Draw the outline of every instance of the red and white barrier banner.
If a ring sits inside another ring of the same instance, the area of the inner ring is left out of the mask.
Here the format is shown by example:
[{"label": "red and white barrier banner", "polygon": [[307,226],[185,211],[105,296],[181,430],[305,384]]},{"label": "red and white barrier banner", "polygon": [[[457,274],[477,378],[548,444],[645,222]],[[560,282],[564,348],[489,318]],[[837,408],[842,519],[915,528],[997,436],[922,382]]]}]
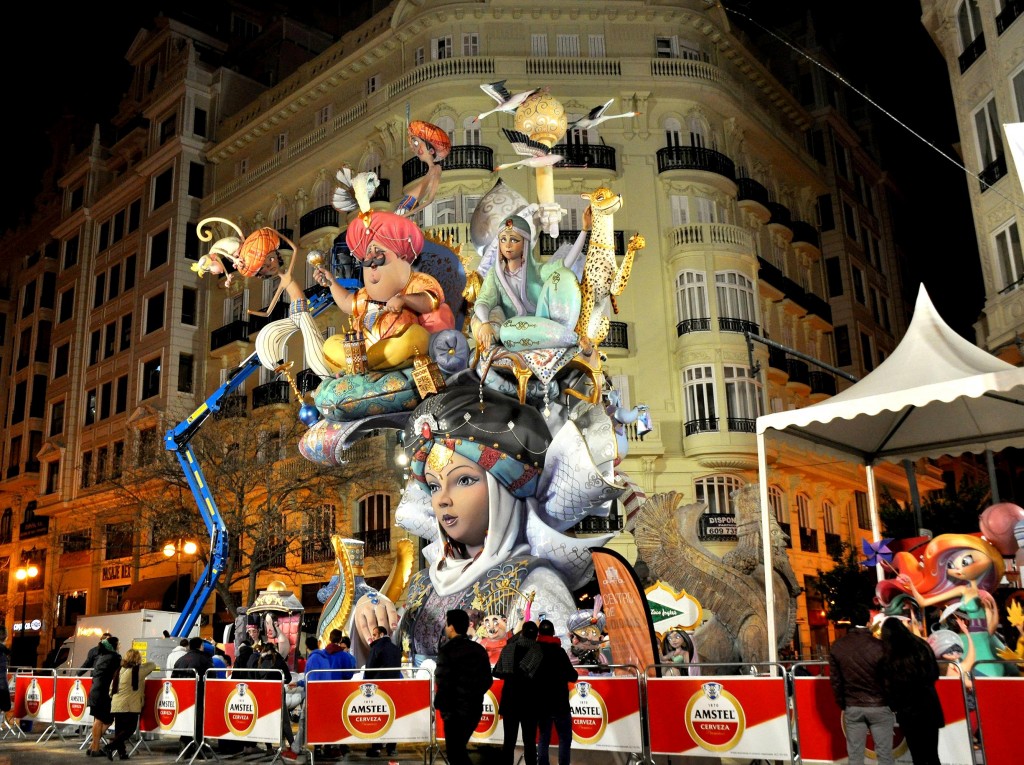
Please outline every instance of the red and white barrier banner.
[{"label": "red and white barrier banner", "polygon": [[353,681],[317,680],[307,676],[306,693],[306,744],[419,743],[430,741],[430,679],[424,672],[422,678]]},{"label": "red and white barrier banner", "polygon": [[[828,677],[811,677],[795,676],[794,681],[794,699],[796,724],[802,762],[808,765],[828,765],[847,761],[846,742],[842,714],[835,700]],[[974,761],[968,716],[961,681],[957,678],[941,678],[936,685],[946,724],[939,733],[939,755],[942,762],[949,765],[971,765]],[[897,724],[894,730],[893,747],[895,761],[900,765],[912,765],[912,759],[902,731]],[[869,732],[867,743],[867,757],[875,759],[875,744]]]},{"label": "red and white barrier banner", "polygon": [[53,715],[55,684],[55,676],[51,673],[44,676],[25,674],[17,674],[15,682],[15,696],[13,706],[13,714],[15,718],[33,720],[39,722],[49,723],[53,722]]},{"label": "red and white barrier banner", "polygon": [[994,677],[974,675],[974,685],[981,735],[987,763],[1005,763],[1018,762],[1021,755],[1020,732],[1020,700],[1024,695],[1024,677]]},{"label": "red and white barrier banner", "polygon": [[146,679],[145,686],[143,707],[139,723],[140,731],[146,733],[154,732],[163,735],[194,736],[196,722],[196,700],[197,678],[184,678]]},{"label": "red and white barrier banner", "polygon": [[647,678],[647,684],[651,753],[719,758],[724,756],[769,759],[791,759],[791,745],[787,717],[787,698],[785,678],[762,678],[726,676],[700,677]]},{"label": "red and white barrier banner", "polygon": [[58,724],[92,724],[93,718],[88,703],[88,697],[91,687],[92,681],[91,677],[57,676],[56,681],[53,716],[53,723]]},{"label": "red and white barrier banner", "polygon": [[640,752],[642,748],[639,691],[639,680],[634,677],[603,677],[591,675],[570,685],[570,705],[574,746],[586,749],[633,752]]},{"label": "red and white barrier banner", "polygon": [[215,679],[208,676],[204,684],[203,738],[208,739],[242,740],[260,743],[281,743],[283,728],[283,685],[281,680],[245,680]]},{"label": "red and white barrier banner", "polygon": [[[486,693],[483,700],[483,710],[481,718],[471,737],[471,742],[503,745],[504,733],[498,713],[503,679],[494,679],[491,687]],[[435,735],[438,740],[444,739],[444,727],[440,712],[435,712]]]}]

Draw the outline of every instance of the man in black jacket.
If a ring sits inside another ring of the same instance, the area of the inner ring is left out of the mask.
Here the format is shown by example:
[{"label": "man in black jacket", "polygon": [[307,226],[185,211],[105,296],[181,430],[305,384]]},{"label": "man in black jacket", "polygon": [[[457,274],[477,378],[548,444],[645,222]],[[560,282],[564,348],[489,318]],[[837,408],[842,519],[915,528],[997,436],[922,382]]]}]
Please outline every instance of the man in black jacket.
[{"label": "man in black jacket", "polygon": [[558,765],[570,765],[572,729],[568,684],[578,679],[578,673],[555,634],[553,622],[545,619],[540,622],[537,640],[542,652],[541,662],[534,677],[534,693],[537,703],[539,738],[537,753],[538,765],[549,765],[548,753],[553,725],[558,737]]},{"label": "man in black jacket", "polygon": [[874,742],[878,765],[894,765],[892,747],[895,716],[886,704],[880,667],[883,657],[883,645],[871,632],[867,625],[870,619],[870,612],[864,605],[857,605],[852,613],[854,625],[847,634],[835,642],[830,653],[830,678],[835,699],[843,714],[846,735],[849,765],[864,765],[867,733],[870,728]]},{"label": "man in black jacket", "polygon": [[[384,626],[377,626],[373,632],[374,639],[370,644],[370,650],[363,674],[363,679],[380,679],[400,677],[400,672],[394,669],[390,670],[385,668],[401,668],[402,660],[401,650],[394,643],[390,637],[388,628]],[[373,743],[366,753],[367,757],[378,757],[381,753],[381,746]],[[393,756],[396,749],[396,742],[390,742],[385,745],[387,756]]]},{"label": "man in black jacket", "polygon": [[502,751],[502,765],[512,765],[516,762],[515,751],[521,726],[524,748],[524,760],[527,765],[537,765],[536,731],[537,727],[537,707],[540,700],[535,692],[533,684],[541,659],[541,649],[537,643],[538,627],[535,622],[527,621],[518,634],[507,643],[501,651],[493,671],[494,676],[504,680],[499,710],[503,723],[504,737]]},{"label": "man in black jacket", "polygon": [[440,712],[444,727],[446,755],[449,765],[471,765],[466,746],[483,713],[483,696],[492,684],[491,669],[487,653],[484,648],[467,637],[469,618],[464,610],[447,610],[445,634],[449,640],[439,649],[435,675],[434,707]]},{"label": "man in black jacket", "polygon": [[114,677],[120,669],[121,657],[117,651],[119,642],[117,637],[109,635],[99,643],[91,664],[92,674],[92,682],[88,698],[90,710],[93,716],[92,737],[87,756],[102,756],[100,749],[103,735],[114,720],[111,710],[111,698],[110,689]]},{"label": "man in black jacket", "polygon": [[[204,685],[207,670],[213,669],[213,660],[204,650],[204,640],[198,636],[190,639],[188,652],[179,658],[175,664],[172,678],[187,678],[194,677],[198,678],[196,693],[196,730],[202,730],[203,717]],[[181,736],[180,741],[183,747],[187,749],[190,743],[199,739],[186,736]]]}]

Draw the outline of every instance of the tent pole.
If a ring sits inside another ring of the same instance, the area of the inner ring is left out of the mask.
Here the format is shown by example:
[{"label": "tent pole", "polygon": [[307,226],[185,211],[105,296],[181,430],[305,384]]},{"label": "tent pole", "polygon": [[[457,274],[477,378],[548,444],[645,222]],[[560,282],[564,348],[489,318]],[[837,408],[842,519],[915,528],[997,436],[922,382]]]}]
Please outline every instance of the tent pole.
[{"label": "tent pole", "polygon": [[990,482],[991,504],[998,504],[1001,502],[998,488],[998,482],[993,453],[991,449],[985,449],[986,463]]},{"label": "tent pole", "polygon": [[907,479],[918,534],[922,533],[923,522],[921,512],[921,507],[915,468],[914,462],[909,459],[905,459],[902,461]]},{"label": "tent pole", "polygon": [[[880,518],[877,497],[877,490],[873,466],[870,464],[866,464],[866,480],[868,488],[869,511],[871,518],[871,529],[874,543],[879,542],[881,538],[880,527]],[[885,578],[881,562],[875,564],[877,581],[881,581]]]},{"label": "tent pole", "polygon": [[760,432],[757,436],[760,504],[761,514],[761,535],[763,558],[765,570],[764,581],[766,604],[766,624],[768,639],[768,661],[772,663],[772,673],[775,674],[775,664],[778,660],[776,631],[774,607],[774,586],[773,575],[774,571],[770,539],[770,530],[767,471],[767,466],[765,448],[765,434]]}]

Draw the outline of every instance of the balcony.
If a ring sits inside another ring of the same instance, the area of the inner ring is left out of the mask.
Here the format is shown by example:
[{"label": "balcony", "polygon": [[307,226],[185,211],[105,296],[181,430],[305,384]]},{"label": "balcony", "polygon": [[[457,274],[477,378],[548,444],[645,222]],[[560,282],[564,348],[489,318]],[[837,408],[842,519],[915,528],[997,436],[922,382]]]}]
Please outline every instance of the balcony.
[{"label": "balcony", "polygon": [[809,374],[810,387],[812,395],[819,395],[823,398],[836,395],[837,390],[837,385],[834,375],[828,372],[820,371],[811,371]]},{"label": "balcony", "polygon": [[727,427],[730,432],[752,433],[756,433],[756,419],[750,418],[743,418],[727,417]]},{"label": "balcony", "polygon": [[819,543],[816,529],[808,529],[800,527],[800,549],[805,552],[813,552],[815,553],[819,551]]},{"label": "balcony", "polygon": [[829,533],[827,532],[824,534],[825,538],[825,548],[826,552],[830,557],[839,558],[842,553],[841,538],[839,534]]},{"label": "balcony", "polygon": [[600,347],[603,349],[613,348],[629,350],[628,333],[628,326],[625,322],[611,321],[609,325],[609,329],[608,333]]},{"label": "balcony", "polygon": [[677,338],[692,332],[703,331],[710,331],[711,318],[694,318],[683,320],[677,323]]},{"label": "balcony", "polygon": [[303,539],[301,546],[301,562],[305,564],[329,562],[334,562],[334,551],[330,541],[329,537],[318,537],[310,539]]},{"label": "balcony", "polygon": [[582,533],[597,534],[614,533],[622,530],[623,526],[623,522],[621,517],[617,515],[613,515],[605,518],[599,517],[587,517],[574,527],[574,531]]},{"label": "balcony", "polygon": [[[463,170],[485,170],[489,173],[493,172],[494,166],[493,151],[490,147],[481,145],[458,145],[452,147],[448,156],[441,162],[442,171]],[[404,162],[402,168],[403,185],[407,185],[426,175],[427,165],[416,156]]]},{"label": "balcony", "polygon": [[221,401],[219,410],[214,413],[214,417],[222,419],[248,416],[248,400],[246,395],[235,393],[227,396]]},{"label": "balcony", "polygon": [[266,406],[276,404],[288,404],[290,397],[290,387],[287,381],[283,380],[275,380],[256,387],[252,392],[252,406],[253,410]]},{"label": "balcony", "polygon": [[787,355],[783,350],[773,347],[769,347],[769,355],[768,360],[770,369],[771,368],[788,374]]},{"label": "balcony", "polygon": [[295,376],[296,384],[300,392],[304,394],[315,391],[321,383],[321,377],[308,368],[302,370]]},{"label": "balcony", "polygon": [[980,191],[984,192],[1007,174],[1007,165],[1005,155],[1001,155],[994,160],[979,173]]},{"label": "balcony", "polygon": [[961,74],[965,73],[970,66],[985,52],[986,48],[985,38],[983,34],[979,34],[977,38],[961,53],[958,59]]},{"label": "balcony", "polygon": [[353,532],[352,536],[353,538],[364,542],[364,555],[368,556],[387,555],[391,553],[391,528],[385,529]]},{"label": "balcony", "polygon": [[212,351],[227,345],[233,342],[247,342],[249,337],[248,322],[244,320],[235,320],[230,323],[220,327],[211,332],[210,348]]},{"label": "balcony", "polygon": [[792,230],[792,220],[790,210],[782,204],[775,202],[769,202],[768,206],[771,216],[768,223],[785,227]]},{"label": "balcony", "polygon": [[328,228],[338,229],[340,227],[339,220],[339,212],[331,205],[324,205],[308,212],[301,216],[299,222],[299,234],[300,238],[312,233],[321,229]]},{"label": "balcony", "polygon": [[737,202],[751,201],[755,202],[767,208],[769,204],[769,193],[763,185],[753,179],[745,177],[737,178]]},{"label": "balcony", "polygon": [[661,148],[657,152],[658,173],[676,170],[693,170],[709,172],[722,176],[735,183],[735,166],[733,161],[722,153],[702,147],[684,146],[670,146]]},{"label": "balcony", "polygon": [[809,368],[807,363],[801,360],[793,358],[786,358],[786,368],[789,376],[788,383],[791,385],[801,385],[810,388],[810,381]]},{"label": "balcony", "polygon": [[[288,317],[289,304],[284,302],[278,302],[269,316],[263,317],[252,315],[246,322],[248,326],[247,331],[250,336],[256,334],[268,324],[274,321]],[[265,305],[262,310],[265,310]]]},{"label": "balcony", "polygon": [[750,333],[756,336],[760,334],[759,327],[756,323],[743,319],[728,317],[719,317],[718,323],[720,331],[741,333]]},{"label": "balcony", "polygon": [[684,435],[689,436],[701,433],[714,432],[718,432],[719,428],[719,420],[716,416],[711,418],[705,418],[690,420],[686,421],[684,427]]},{"label": "balcony", "polygon": [[814,248],[820,255],[820,238],[818,232],[814,226],[804,221],[792,221],[792,228],[793,234],[792,243],[795,247],[801,244]]},{"label": "balcony", "polygon": [[[580,232],[579,230],[565,229],[561,229],[558,237],[554,238],[546,235],[540,237],[539,248],[539,254],[545,257],[549,257],[555,253],[560,246],[567,245],[573,245]],[[625,241],[624,232],[620,230],[614,230],[614,239],[616,255],[621,257],[625,252]]]},{"label": "balcony", "polygon": [[1004,8],[996,17],[996,24],[997,32],[1000,36],[1024,11],[1024,0],[1008,0]]},{"label": "balcony", "polygon": [[614,172],[616,168],[616,153],[613,147],[601,144],[587,144],[558,144],[551,148],[551,153],[563,156],[564,160],[556,164],[556,168],[583,168],[606,169]]}]

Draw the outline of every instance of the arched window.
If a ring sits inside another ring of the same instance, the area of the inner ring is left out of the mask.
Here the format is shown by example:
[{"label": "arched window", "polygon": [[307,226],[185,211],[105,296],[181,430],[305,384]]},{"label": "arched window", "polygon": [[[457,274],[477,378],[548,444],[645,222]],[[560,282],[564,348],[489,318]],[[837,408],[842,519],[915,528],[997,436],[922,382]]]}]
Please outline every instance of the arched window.
[{"label": "arched window", "polygon": [[977,0],[964,0],[957,10],[957,21],[961,52],[966,51],[982,33],[981,15]]},{"label": "arched window", "polygon": [[677,318],[678,319],[677,332],[679,336],[695,331],[710,331],[710,315],[707,297],[706,274],[700,271],[686,270],[679,273],[676,278]]},{"label": "arched window", "polygon": [[11,508],[6,508],[0,518],[0,544],[12,542],[12,535],[13,513]]},{"label": "arched window", "polygon": [[691,115],[688,120],[687,125],[689,132],[690,145],[694,147],[702,148],[707,145],[710,130],[706,122],[703,118],[697,115]]},{"label": "arched window", "polygon": [[278,195],[275,204],[271,210],[269,215],[269,219],[273,228],[280,230],[288,228],[288,208],[282,196]]},{"label": "arched window", "polygon": [[682,131],[682,127],[679,121],[672,117],[667,117],[664,122],[664,127],[666,138],[666,147],[676,147],[682,145],[681,137]]},{"label": "arched window", "polygon": [[329,561],[333,560],[334,555],[330,539],[336,528],[336,507],[331,504],[324,504],[314,506],[308,509],[303,519],[302,563],[311,563]]},{"label": "arched window", "polygon": [[695,479],[695,492],[697,502],[706,502],[708,506],[708,513],[736,514],[732,502],[732,495],[744,485],[740,479],[734,476],[723,474],[718,474]]},{"label": "arched window", "polygon": [[811,508],[810,497],[800,492],[796,497],[800,535],[800,548],[807,552],[817,552],[819,548],[815,516]]},{"label": "arched window", "polygon": [[455,120],[450,116],[442,116],[437,119],[435,124],[445,132],[454,146],[455,142]]},{"label": "arched window", "polygon": [[769,506],[781,529],[786,535],[786,544],[787,548],[792,548],[790,518],[789,509],[786,503],[783,490],[779,487],[771,484],[768,489],[768,498]]},{"label": "arched window", "polygon": [[464,145],[480,145],[481,141],[481,136],[479,124],[475,117],[467,117],[463,123],[463,141]]},{"label": "arched window", "polygon": [[333,195],[334,184],[333,179],[328,177],[326,171],[316,182],[313,187],[314,208],[320,208],[331,204],[331,200]]},{"label": "arched window", "polygon": [[751,279],[739,272],[733,271],[715,273],[716,291],[719,319],[736,319],[756,324],[755,296],[754,285]]},{"label": "arched window", "polygon": [[686,436],[704,432],[718,432],[718,424],[713,367],[709,365],[699,365],[686,368],[684,372],[684,394],[686,417],[684,432]]},{"label": "arched window", "polygon": [[366,555],[386,554],[390,552],[391,518],[391,498],[389,494],[383,493],[373,493],[359,500],[358,517],[359,528],[356,533],[356,538],[364,540],[364,551]]}]

